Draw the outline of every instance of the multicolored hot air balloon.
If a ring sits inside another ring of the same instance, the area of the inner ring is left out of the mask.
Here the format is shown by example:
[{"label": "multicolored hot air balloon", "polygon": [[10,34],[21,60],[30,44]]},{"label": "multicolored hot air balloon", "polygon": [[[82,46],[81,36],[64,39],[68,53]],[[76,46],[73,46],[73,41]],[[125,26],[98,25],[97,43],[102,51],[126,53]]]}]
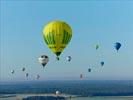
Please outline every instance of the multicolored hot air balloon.
[{"label": "multicolored hot air balloon", "polygon": [[70,26],[65,22],[61,21],[53,21],[49,23],[44,27],[43,32],[43,36],[45,41],[48,46],[52,51],[52,52],[56,54],[57,58],[58,61],[59,59],[59,57],[60,55],[66,47],[70,41],[72,37],[72,30]]},{"label": "multicolored hot air balloon", "polygon": [[116,42],[114,46],[118,53],[119,48],[120,50],[121,45],[121,44],[122,43]]}]

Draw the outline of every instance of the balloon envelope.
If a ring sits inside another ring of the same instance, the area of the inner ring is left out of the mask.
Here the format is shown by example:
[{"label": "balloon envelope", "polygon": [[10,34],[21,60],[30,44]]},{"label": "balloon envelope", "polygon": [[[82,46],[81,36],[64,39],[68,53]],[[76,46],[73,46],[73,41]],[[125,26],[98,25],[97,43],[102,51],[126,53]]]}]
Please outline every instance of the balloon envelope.
[{"label": "balloon envelope", "polygon": [[105,65],[104,64],[103,60],[101,63],[101,66]]},{"label": "balloon envelope", "polygon": [[72,57],[71,59],[71,56],[69,56],[65,59],[67,59],[67,61],[71,61]]},{"label": "balloon envelope", "polygon": [[91,68],[90,69],[89,67],[88,72],[91,72]]},{"label": "balloon envelope", "polygon": [[44,27],[43,32],[43,36],[46,44],[48,45],[49,49],[51,49],[52,52],[55,53],[58,58],[59,61],[59,57],[62,52],[66,47],[70,41],[72,36],[72,30],[70,26],[65,22],[61,21],[53,21],[49,23]]},{"label": "balloon envelope", "polygon": [[80,74],[80,79],[84,78],[83,77],[83,74]]},{"label": "balloon envelope", "polygon": [[23,66],[22,71],[25,71],[25,68]]},{"label": "balloon envelope", "polygon": [[58,91],[56,91],[55,94],[58,95],[61,93]]},{"label": "balloon envelope", "polygon": [[43,55],[38,58],[38,62],[43,65],[44,68],[45,66],[48,62],[49,61],[49,57],[47,55]]},{"label": "balloon envelope", "polygon": [[37,74],[36,79],[39,79],[40,77],[41,76]]},{"label": "balloon envelope", "polygon": [[121,43],[117,42],[116,42],[114,46],[117,51],[120,49],[121,45]]},{"label": "balloon envelope", "polygon": [[30,75],[27,73],[24,75],[27,77]]},{"label": "balloon envelope", "polygon": [[99,45],[97,43],[95,46],[96,51],[99,47]]},{"label": "balloon envelope", "polygon": [[11,73],[14,74],[14,70],[11,70]]}]

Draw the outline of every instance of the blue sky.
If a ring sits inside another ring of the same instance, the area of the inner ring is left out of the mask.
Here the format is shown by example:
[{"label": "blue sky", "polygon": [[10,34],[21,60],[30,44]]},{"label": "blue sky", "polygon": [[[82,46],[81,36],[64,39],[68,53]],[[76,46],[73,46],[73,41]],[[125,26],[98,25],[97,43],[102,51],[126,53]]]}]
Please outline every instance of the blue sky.
[{"label": "blue sky", "polygon": [[[103,1],[85,1],[87,0],[79,1],[52,1],[41,1],[43,0],[35,1],[26,1],[6,0],[2,0],[0,5],[0,24],[1,22],[0,31],[0,40],[1,46],[0,50],[1,54],[0,65],[0,75],[1,80],[6,81],[27,80],[24,76],[24,73],[20,72],[22,67],[26,67],[26,71],[29,72],[30,76],[28,79],[29,80],[34,80],[35,75],[39,73],[41,77],[40,81],[41,80],[58,79],[79,79],[79,76],[82,72],[85,78],[85,79],[92,80],[122,80],[122,79],[126,80],[133,79],[133,45],[132,47],[133,39],[133,1]],[[61,55],[61,60],[56,62],[55,56],[47,47],[43,40],[42,33],[43,28],[48,22],[55,20],[62,20],[68,23],[72,27],[73,31],[73,36],[71,42]],[[36,59],[43,54],[50,56],[50,60],[45,69],[42,68]],[[122,46],[118,54],[114,49],[114,43],[118,41],[122,44]],[[95,51],[93,45],[98,43],[100,44],[100,49]],[[73,56],[71,62],[67,62],[65,58],[69,55]],[[105,66],[103,67],[100,66],[100,61],[105,61]],[[93,72],[88,74],[87,69],[91,67]],[[14,69],[16,74],[12,75],[10,71]]]}]

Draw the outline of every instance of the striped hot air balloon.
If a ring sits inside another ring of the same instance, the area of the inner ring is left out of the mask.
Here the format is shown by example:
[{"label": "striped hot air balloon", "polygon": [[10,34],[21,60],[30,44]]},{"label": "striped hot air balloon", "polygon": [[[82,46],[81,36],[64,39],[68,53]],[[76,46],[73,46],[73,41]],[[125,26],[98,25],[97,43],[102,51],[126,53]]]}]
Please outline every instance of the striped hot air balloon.
[{"label": "striped hot air balloon", "polygon": [[52,52],[56,54],[58,61],[59,59],[59,57],[60,55],[66,47],[70,41],[72,37],[72,30],[70,26],[65,22],[61,21],[53,21],[49,23],[44,27],[43,32],[43,36],[45,41],[48,46],[52,51]]}]

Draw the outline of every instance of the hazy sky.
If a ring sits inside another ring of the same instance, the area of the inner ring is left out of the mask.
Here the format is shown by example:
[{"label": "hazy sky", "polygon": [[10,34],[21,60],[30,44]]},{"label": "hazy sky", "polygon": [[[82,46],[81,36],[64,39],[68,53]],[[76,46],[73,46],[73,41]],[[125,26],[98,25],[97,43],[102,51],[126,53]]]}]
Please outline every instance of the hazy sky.
[{"label": "hazy sky", "polygon": [[[40,80],[57,79],[79,79],[79,76],[82,72],[86,80],[97,80],[120,79],[133,79],[133,1],[129,0],[117,1],[101,1],[94,1],[92,0],[88,1],[84,0],[78,1],[79,0],[67,1],[60,1],[62,0],[55,1],[46,1],[40,0],[36,1],[30,0],[29,1],[23,0],[19,1],[15,0],[1,0],[0,7],[0,42],[0,57],[0,76],[1,80],[7,81],[13,80],[34,80],[36,74],[40,74],[41,77]],[[65,49],[60,58],[60,61],[56,61],[55,56],[47,47],[47,46],[43,40],[42,33],[43,28],[48,22],[55,20],[62,20],[68,23],[72,27],[73,31],[73,36],[71,41],[67,48]],[[50,60],[45,69],[38,63],[38,57],[43,54],[50,56]],[[114,43],[118,41],[122,44],[122,46],[118,53],[114,49]],[[21,70],[22,67],[26,67],[26,72],[29,72],[30,77],[27,79],[24,76],[24,74]],[[99,51],[94,49],[94,44],[97,44],[98,42],[100,45]],[[66,57],[70,55],[72,56],[72,61],[67,63]],[[104,61],[105,63],[104,67],[100,67],[100,61]],[[92,68],[92,73],[88,73],[88,68]],[[11,75],[11,70],[14,69],[15,71],[14,75]]]}]

